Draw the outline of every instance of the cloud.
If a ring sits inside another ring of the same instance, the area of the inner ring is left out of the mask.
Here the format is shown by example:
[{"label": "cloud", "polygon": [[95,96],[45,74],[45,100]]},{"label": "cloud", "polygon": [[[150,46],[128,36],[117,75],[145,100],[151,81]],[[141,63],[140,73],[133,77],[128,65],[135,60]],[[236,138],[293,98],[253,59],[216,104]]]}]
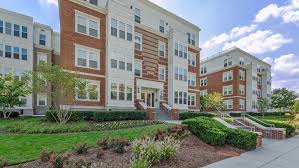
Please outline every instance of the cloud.
[{"label": "cloud", "polygon": [[280,48],[285,44],[290,43],[294,40],[287,38],[285,38],[282,34],[276,33],[276,34],[271,31],[272,30],[267,30],[263,31],[259,30],[246,36],[236,41],[224,43],[226,44],[223,46],[223,50],[236,46],[252,54],[260,54],[272,51],[274,51]]},{"label": "cloud", "polygon": [[275,18],[279,17],[282,9],[277,6],[279,5],[275,4],[271,4],[262,9],[258,12],[255,18],[255,22],[260,23],[260,22],[264,22],[270,18],[270,17],[274,17]]},{"label": "cloud", "polygon": [[226,42],[237,38],[241,36],[251,32],[257,29],[257,25],[253,24],[249,26],[238,27],[234,27],[230,32],[231,33],[223,33],[219,35],[213,37],[209,40],[204,43],[202,47],[208,49],[208,48],[212,48],[218,45],[220,45]]},{"label": "cloud", "polygon": [[273,88],[279,88],[284,87],[289,88],[299,93],[299,57],[294,54],[286,54],[288,55],[283,55],[276,58],[274,58],[268,57],[262,60],[272,65],[272,78]]},{"label": "cloud", "polygon": [[53,5],[57,7],[58,7],[58,0],[39,0],[39,3],[42,5],[48,5],[52,6]]}]

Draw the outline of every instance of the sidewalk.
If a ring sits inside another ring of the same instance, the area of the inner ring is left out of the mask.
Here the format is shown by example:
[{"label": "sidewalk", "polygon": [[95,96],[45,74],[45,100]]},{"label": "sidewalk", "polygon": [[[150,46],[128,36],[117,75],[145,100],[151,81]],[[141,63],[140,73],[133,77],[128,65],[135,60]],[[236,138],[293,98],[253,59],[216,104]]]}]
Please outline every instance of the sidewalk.
[{"label": "sidewalk", "polygon": [[247,152],[238,157],[229,158],[219,162],[214,163],[205,167],[206,168],[241,168],[239,167],[246,168],[299,168],[299,135],[292,138],[283,140],[270,140],[266,139],[262,148],[256,149],[257,150]]}]

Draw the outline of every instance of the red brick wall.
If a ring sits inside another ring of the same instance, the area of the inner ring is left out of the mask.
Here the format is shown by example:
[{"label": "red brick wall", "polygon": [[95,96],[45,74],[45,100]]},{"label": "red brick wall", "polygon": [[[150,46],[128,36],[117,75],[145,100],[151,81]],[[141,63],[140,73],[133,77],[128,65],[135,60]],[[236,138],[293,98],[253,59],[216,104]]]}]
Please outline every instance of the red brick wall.
[{"label": "red brick wall", "polygon": [[200,77],[199,79],[200,71],[200,50],[196,50],[192,48],[188,47],[188,51],[196,54],[196,67],[189,65],[188,68],[188,72],[195,73],[196,75],[196,87],[190,86],[187,87],[190,89],[196,90],[198,91],[191,91],[189,90],[189,93],[195,93],[196,95],[196,106],[194,107],[195,106],[190,106],[188,107],[189,109],[198,110],[200,109],[200,91],[199,93],[200,87]]}]

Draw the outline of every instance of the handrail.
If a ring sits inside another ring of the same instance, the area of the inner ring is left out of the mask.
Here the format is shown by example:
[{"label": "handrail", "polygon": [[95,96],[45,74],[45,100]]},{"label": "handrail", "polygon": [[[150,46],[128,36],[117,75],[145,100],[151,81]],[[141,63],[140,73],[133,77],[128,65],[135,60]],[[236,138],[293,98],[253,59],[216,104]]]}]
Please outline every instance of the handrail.
[{"label": "handrail", "polygon": [[247,117],[252,119],[257,122],[262,124],[263,125],[267,127],[274,128],[275,128],[275,125],[273,124],[269,124],[263,121],[248,114],[245,113],[243,114],[242,115],[244,119],[247,115]]},{"label": "handrail", "polygon": [[249,126],[239,121],[232,117],[228,114],[221,114],[221,118],[224,119],[226,117],[230,118],[231,119],[235,122],[239,123],[241,125],[245,128],[250,128],[251,133],[252,132],[255,132],[255,127]]}]

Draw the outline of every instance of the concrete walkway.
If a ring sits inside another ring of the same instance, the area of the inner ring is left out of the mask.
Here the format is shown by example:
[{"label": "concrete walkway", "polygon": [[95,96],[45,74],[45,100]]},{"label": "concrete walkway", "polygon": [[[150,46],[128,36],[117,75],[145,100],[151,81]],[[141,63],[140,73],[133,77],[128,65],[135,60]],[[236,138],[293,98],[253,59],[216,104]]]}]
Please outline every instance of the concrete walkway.
[{"label": "concrete walkway", "polygon": [[238,157],[235,157],[223,160],[207,166],[204,168],[241,168],[239,167],[246,168],[299,168],[299,135],[292,138],[283,140],[265,140],[263,147],[252,151],[247,152]]}]

